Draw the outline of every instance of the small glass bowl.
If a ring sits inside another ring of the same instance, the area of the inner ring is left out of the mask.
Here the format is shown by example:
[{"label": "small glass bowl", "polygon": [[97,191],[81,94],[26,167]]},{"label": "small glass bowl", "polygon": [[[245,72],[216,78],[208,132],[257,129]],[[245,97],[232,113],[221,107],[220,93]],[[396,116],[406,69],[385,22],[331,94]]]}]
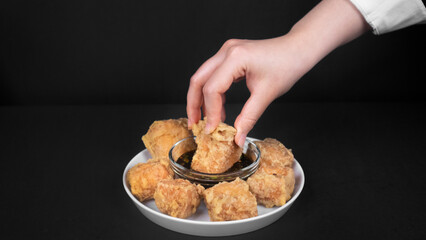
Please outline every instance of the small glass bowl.
[{"label": "small glass bowl", "polygon": [[231,172],[220,173],[216,174],[204,173],[200,172],[190,169],[184,167],[176,162],[182,154],[191,151],[195,150],[197,146],[195,142],[195,136],[191,137],[188,137],[181,140],[174,144],[169,152],[169,159],[171,168],[176,175],[180,178],[186,179],[191,182],[196,184],[200,184],[206,187],[210,187],[218,183],[225,181],[233,181],[238,177],[244,180],[253,174],[259,167],[260,151],[258,147],[254,143],[251,139],[247,138],[246,139],[243,150],[243,153],[253,161],[250,165],[241,169]]}]

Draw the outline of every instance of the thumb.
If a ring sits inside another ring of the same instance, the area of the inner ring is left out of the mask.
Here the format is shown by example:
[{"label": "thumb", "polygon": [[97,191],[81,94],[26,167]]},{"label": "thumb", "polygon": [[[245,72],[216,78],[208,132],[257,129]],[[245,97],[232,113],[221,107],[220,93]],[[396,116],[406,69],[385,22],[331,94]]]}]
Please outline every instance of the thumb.
[{"label": "thumb", "polygon": [[257,94],[252,94],[245,104],[241,112],[237,118],[234,124],[235,128],[237,129],[237,133],[235,137],[235,141],[238,146],[243,147],[248,133],[249,133],[265,110],[272,101],[265,96]]}]

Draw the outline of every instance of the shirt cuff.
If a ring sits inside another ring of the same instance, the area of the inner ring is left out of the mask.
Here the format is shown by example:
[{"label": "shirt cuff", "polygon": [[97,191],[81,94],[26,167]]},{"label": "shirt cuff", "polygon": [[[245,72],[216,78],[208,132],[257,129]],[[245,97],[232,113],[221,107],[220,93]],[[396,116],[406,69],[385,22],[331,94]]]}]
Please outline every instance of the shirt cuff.
[{"label": "shirt cuff", "polygon": [[374,34],[378,35],[393,31],[420,23],[426,23],[426,10],[425,6],[421,0],[350,0],[363,16],[367,22],[372,28]]}]

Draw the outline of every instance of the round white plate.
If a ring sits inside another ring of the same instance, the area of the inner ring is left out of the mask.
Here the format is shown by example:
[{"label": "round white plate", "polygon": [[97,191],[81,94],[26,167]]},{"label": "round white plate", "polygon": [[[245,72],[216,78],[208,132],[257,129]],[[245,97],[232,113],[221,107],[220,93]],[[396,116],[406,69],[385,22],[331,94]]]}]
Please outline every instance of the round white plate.
[{"label": "round white plate", "polygon": [[240,220],[220,222],[211,222],[209,218],[208,212],[206,207],[202,201],[196,213],[192,216],[186,219],[181,219],[169,216],[160,212],[156,206],[154,199],[141,203],[132,195],[130,190],[126,181],[126,175],[128,170],[138,163],[142,163],[151,158],[149,152],[145,149],[138,154],[129,162],[124,171],[122,180],[124,188],[130,198],[142,214],[153,222],[165,228],[178,232],[186,234],[202,236],[225,236],[241,234],[257,230],[266,226],[274,222],[286,213],[303,189],[305,179],[303,169],[295,159],[293,167],[295,176],[295,186],[292,198],[284,205],[280,207],[268,208],[258,205],[258,216],[251,218]]}]

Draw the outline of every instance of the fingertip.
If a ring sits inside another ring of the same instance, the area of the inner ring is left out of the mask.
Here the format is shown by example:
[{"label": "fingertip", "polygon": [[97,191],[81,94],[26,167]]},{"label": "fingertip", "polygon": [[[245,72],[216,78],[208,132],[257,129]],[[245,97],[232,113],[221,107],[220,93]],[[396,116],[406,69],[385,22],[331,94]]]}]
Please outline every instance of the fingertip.
[{"label": "fingertip", "polygon": [[193,120],[192,119],[188,117],[187,126],[188,124],[188,129],[191,130],[192,130],[193,122]]},{"label": "fingertip", "polygon": [[211,117],[207,116],[206,119],[205,133],[208,134],[212,133],[217,127],[219,125],[220,121],[220,119],[218,119],[212,116]]},{"label": "fingertip", "polygon": [[235,141],[238,146],[242,148],[244,147],[244,145],[246,138],[247,134],[238,133],[238,131],[235,137]]},{"label": "fingertip", "polygon": [[204,130],[205,134],[209,134],[213,132],[214,130],[214,129],[211,123],[207,122]]},{"label": "fingertip", "polygon": [[194,108],[188,105],[186,110],[187,112],[187,121],[188,129],[192,129],[193,124],[197,122],[199,119],[197,121],[197,116],[201,115],[200,110]]}]

